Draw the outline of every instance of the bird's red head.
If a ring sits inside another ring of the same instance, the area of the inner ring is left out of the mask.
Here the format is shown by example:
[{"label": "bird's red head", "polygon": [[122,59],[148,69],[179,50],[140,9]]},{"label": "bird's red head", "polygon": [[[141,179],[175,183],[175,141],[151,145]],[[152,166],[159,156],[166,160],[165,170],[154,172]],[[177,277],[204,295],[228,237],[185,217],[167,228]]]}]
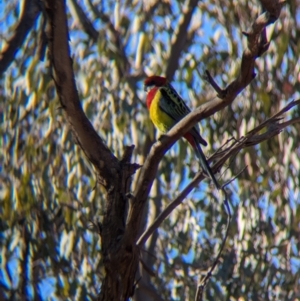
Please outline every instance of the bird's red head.
[{"label": "bird's red head", "polygon": [[144,82],[144,89],[147,93],[146,103],[149,110],[150,110],[151,105],[154,98],[159,88],[167,84],[167,80],[165,77],[155,76],[151,76],[147,78],[146,78]]},{"label": "bird's red head", "polygon": [[149,91],[151,89],[155,87],[160,87],[166,84],[167,83],[167,79],[165,77],[157,76],[153,75],[155,76],[151,76],[145,79],[144,84],[144,89],[145,91]]}]

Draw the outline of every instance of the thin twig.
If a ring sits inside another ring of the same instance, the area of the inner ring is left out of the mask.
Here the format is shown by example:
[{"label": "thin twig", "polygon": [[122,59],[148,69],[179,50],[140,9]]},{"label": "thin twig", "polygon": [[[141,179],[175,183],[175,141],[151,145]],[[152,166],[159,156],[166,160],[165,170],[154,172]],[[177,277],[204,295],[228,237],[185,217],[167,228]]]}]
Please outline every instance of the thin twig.
[{"label": "thin twig", "polygon": [[279,111],[269,118],[263,122],[257,127],[253,129],[253,130],[248,133],[249,134],[257,133],[259,131],[264,127],[271,122],[276,121],[278,121],[282,119],[281,115],[288,111],[295,106],[296,106],[300,104],[300,99],[296,100],[294,100],[289,103]]},{"label": "thin twig", "polygon": [[214,89],[217,93],[218,97],[222,99],[223,98],[226,96],[226,90],[224,90],[218,86],[218,85],[213,78],[208,70],[205,70],[205,78],[208,82]]},{"label": "thin twig", "polygon": [[147,240],[150,236],[160,225],[167,217],[177,206],[181,204],[186,197],[200,182],[200,181],[204,179],[204,176],[202,172],[199,172],[193,179],[182,191],[172,202],[168,204],[166,208],[161,212],[155,220],[146,230],[140,237],[137,242],[137,245],[141,247]]},{"label": "thin twig", "polygon": [[225,209],[227,212],[227,221],[225,235],[222,241],[221,246],[217,255],[211,267],[199,285],[198,285],[196,294],[195,299],[195,301],[199,301],[202,300],[204,290],[214,270],[219,262],[219,260],[225,246],[228,236],[229,232],[229,228],[231,220],[231,213],[228,201],[228,197],[227,193],[223,187],[222,190],[225,196],[225,198],[223,202]]},{"label": "thin twig", "polygon": [[[149,195],[149,193],[158,170],[158,165],[165,153],[174,143],[194,126],[199,121],[210,116],[216,112],[219,111],[232,103],[238,94],[242,92],[245,87],[252,81],[255,76],[254,68],[257,57],[267,50],[260,43],[260,38],[264,29],[271,21],[274,22],[274,18],[269,18],[268,14],[264,13],[254,21],[249,32],[248,41],[248,46],[243,53],[240,71],[237,78],[226,87],[226,94],[224,98],[217,98],[209,102],[202,105],[180,121],[167,133],[162,141],[158,141],[153,145],[147,158],[140,172],[136,189],[133,193],[136,200],[130,207],[127,222],[124,240],[130,245],[134,244],[138,238],[140,227],[142,221],[143,211]],[[240,148],[247,147],[246,142],[251,137],[247,137],[241,143],[237,144],[231,149],[222,152],[224,155],[213,167],[215,171],[219,169],[230,156],[232,152],[236,152]]]},{"label": "thin twig", "polygon": [[237,178],[238,178],[240,174],[241,174],[246,170],[248,166],[246,166],[240,170],[235,176],[223,185],[223,187],[225,187],[229,185],[231,183]]},{"label": "thin twig", "polygon": [[[208,159],[209,162],[219,157],[221,158],[211,167],[214,172],[219,169],[229,157],[236,155],[240,150],[252,145],[256,145],[262,142],[279,133],[284,128],[291,124],[296,122],[300,122],[300,118],[295,118],[283,123],[275,123],[277,127],[269,127],[267,134],[261,135],[254,135],[265,127],[269,126],[270,124],[274,125],[274,121],[281,120],[280,115],[286,112],[293,107],[300,104],[300,99],[290,103],[279,112],[272,117],[262,123],[252,130],[245,136],[238,139],[230,139],[229,141],[234,140],[232,145],[221,151],[215,153],[212,157]],[[150,236],[160,225],[165,219],[178,205],[182,203],[184,199],[204,178],[203,172],[199,172],[193,179],[175,199],[166,207],[149,227],[145,231],[140,237],[137,242],[137,246],[142,246],[147,240]],[[245,167],[232,179],[228,182],[222,186],[224,192],[224,187],[230,183],[244,171],[246,167]]]}]

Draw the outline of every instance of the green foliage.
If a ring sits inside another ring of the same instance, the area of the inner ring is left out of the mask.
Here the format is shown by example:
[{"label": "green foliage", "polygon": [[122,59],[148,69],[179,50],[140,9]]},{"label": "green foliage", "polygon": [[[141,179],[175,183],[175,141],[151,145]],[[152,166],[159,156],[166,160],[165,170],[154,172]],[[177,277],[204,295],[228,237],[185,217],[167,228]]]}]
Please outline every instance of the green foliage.
[{"label": "green foliage", "polygon": [[[101,248],[98,224],[105,209],[105,190],[97,183],[93,168],[75,142],[57,98],[48,60],[41,61],[36,49],[42,26],[39,18],[0,82],[1,103],[0,108],[0,168],[1,292],[9,299],[22,300],[27,289],[27,299],[58,300],[93,300],[101,288],[104,273],[101,261]],[[206,290],[206,300],[294,300],[299,297],[299,244],[300,201],[299,122],[289,127],[277,137],[254,147],[246,148],[229,161],[218,176],[224,184],[247,165],[246,170],[229,186],[232,203],[233,217],[229,236],[222,259]],[[158,135],[149,121],[142,86],[142,74],[164,74],[168,66],[175,63],[168,60],[186,3],[169,1],[146,2],[108,1],[103,6],[97,1],[90,1],[97,10],[109,17],[111,23],[92,12],[91,6],[79,1],[99,34],[97,42],[93,42],[80,26],[80,22],[69,11],[70,44],[76,81],[84,111],[99,134],[117,157],[121,158],[125,145],[135,144],[134,162],[142,165],[151,145]],[[218,253],[226,222],[226,215],[214,187],[204,182],[171,215],[146,245],[147,252],[141,251],[145,262],[159,277],[142,276],[164,300],[193,300],[197,283]],[[299,20],[296,16],[298,1],[287,4],[281,17],[267,32],[272,39],[268,52],[257,60],[257,75],[249,87],[238,96],[233,105],[202,122],[203,134],[209,145],[204,151],[210,155],[232,137],[239,138],[282,108],[288,100],[299,98]],[[195,8],[178,68],[173,77],[174,86],[193,108],[216,97],[214,91],[203,79],[203,70],[207,68],[224,88],[238,75],[241,54],[247,43],[241,31],[247,31],[261,9],[257,1],[240,1],[233,7],[233,1],[219,0],[215,1],[200,1]],[[199,169],[194,154],[184,141],[180,141],[167,153],[160,166],[156,181],[151,191],[146,222],[150,224],[163,208],[173,200]],[[11,36],[18,18],[19,1],[5,2],[4,40]],[[300,116],[296,108],[286,116]],[[117,37],[110,29],[111,24],[116,27]],[[144,290],[145,298],[140,300],[152,300]]]}]

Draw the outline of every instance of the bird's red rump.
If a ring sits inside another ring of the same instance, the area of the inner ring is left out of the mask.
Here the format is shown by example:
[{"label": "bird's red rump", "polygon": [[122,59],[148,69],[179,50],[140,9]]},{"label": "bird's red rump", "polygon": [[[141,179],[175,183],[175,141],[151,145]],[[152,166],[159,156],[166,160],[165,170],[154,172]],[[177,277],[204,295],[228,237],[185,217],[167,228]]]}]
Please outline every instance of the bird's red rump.
[{"label": "bird's red rump", "polygon": [[194,149],[196,149],[196,145],[195,140],[191,133],[187,132],[189,133],[187,133],[183,136],[191,145]]},{"label": "bird's red rump", "polygon": [[144,85],[147,86],[155,86],[160,87],[166,84],[167,83],[167,79],[165,77],[157,76],[151,76],[147,78],[146,78],[144,82]]}]

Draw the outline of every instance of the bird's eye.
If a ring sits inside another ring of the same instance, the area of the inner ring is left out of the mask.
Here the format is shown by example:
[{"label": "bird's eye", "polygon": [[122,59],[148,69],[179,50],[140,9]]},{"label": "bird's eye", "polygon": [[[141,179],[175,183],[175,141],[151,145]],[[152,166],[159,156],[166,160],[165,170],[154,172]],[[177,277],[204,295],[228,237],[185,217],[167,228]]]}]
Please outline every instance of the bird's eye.
[{"label": "bird's eye", "polygon": [[149,84],[148,82],[147,85],[144,85],[144,90],[145,92],[149,92],[150,90],[154,85],[151,83]]}]

